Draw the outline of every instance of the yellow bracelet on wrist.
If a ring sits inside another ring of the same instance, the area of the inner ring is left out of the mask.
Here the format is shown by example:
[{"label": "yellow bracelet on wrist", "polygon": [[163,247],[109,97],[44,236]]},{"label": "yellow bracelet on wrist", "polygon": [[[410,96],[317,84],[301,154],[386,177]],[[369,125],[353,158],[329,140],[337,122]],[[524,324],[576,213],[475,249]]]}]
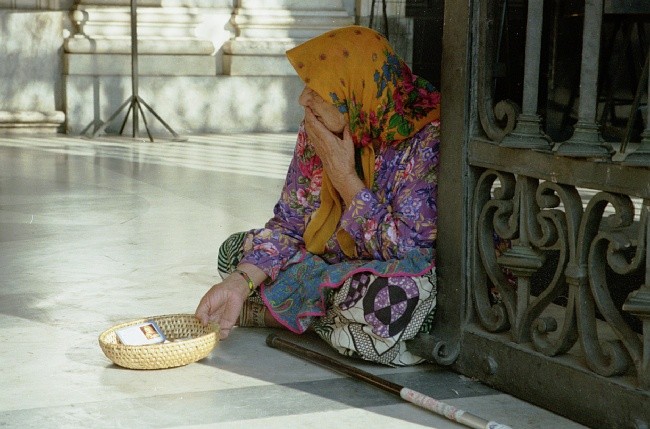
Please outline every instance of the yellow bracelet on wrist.
[{"label": "yellow bracelet on wrist", "polygon": [[249,296],[252,295],[255,290],[255,284],[247,273],[241,270],[235,268],[234,272],[239,274],[244,278],[248,285],[249,289]]}]

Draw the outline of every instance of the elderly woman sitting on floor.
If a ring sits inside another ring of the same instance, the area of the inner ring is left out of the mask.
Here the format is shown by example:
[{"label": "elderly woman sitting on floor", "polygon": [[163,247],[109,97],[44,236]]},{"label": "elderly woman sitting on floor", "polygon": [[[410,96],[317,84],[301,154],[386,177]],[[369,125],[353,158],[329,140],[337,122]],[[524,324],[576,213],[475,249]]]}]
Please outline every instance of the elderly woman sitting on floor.
[{"label": "elderly woman sitting on floor", "polygon": [[288,59],[306,86],[299,99],[305,111],[304,120],[299,129],[295,151],[280,198],[274,209],[274,216],[261,228],[231,236],[219,249],[219,269],[224,280],[214,286],[202,297],[195,314],[204,324],[215,322],[220,325],[223,339],[228,336],[233,326],[279,326],[299,334],[311,329],[341,353],[389,365],[410,365],[424,360],[408,351],[407,340],[430,328],[436,300],[435,249],[437,226],[437,174],[439,135],[439,94],[427,81],[415,76],[381,35],[368,28],[352,26],[331,31],[308,41],[287,52]]}]

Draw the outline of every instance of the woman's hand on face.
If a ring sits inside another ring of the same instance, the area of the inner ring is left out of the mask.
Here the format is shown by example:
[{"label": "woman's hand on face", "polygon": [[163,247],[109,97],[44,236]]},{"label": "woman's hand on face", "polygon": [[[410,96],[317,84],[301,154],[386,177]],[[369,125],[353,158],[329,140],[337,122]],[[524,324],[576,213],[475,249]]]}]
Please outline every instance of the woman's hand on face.
[{"label": "woman's hand on face", "polygon": [[230,275],[220,283],[214,285],[202,298],[196,310],[195,314],[202,324],[217,323],[220,327],[220,335],[221,339],[227,338],[231,329],[236,323],[249,292],[248,286],[245,280],[240,275],[235,273]]},{"label": "woman's hand on face", "polygon": [[348,194],[352,193],[349,197],[353,197],[363,184],[358,177],[355,170],[354,159],[354,144],[347,125],[344,127],[342,139],[340,138],[319,121],[310,108],[305,108],[305,128],[310,141],[316,153],[323,163],[323,167],[327,173],[330,180],[345,201],[349,202]]}]

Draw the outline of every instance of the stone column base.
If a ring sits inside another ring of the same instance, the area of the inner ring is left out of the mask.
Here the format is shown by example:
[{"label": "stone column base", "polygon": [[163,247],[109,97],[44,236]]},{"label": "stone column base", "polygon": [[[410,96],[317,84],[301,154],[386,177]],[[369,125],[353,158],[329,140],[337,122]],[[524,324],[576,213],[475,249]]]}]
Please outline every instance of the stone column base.
[{"label": "stone column base", "polygon": [[65,120],[65,114],[60,111],[49,112],[21,111],[12,112],[8,111],[0,111],[0,135],[23,134],[56,134]]}]

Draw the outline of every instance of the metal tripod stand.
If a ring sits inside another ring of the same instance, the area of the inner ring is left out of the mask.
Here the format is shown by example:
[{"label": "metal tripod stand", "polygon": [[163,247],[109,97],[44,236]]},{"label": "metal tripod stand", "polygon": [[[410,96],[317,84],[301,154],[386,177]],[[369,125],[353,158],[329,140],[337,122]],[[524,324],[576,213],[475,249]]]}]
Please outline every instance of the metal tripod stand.
[{"label": "metal tripod stand", "polygon": [[110,116],[108,120],[92,133],[91,137],[95,138],[107,128],[128,105],[128,109],[122,123],[119,134],[122,134],[130,113],[132,113],[132,138],[138,137],[139,123],[139,114],[141,114],[145,129],[150,141],[154,141],[153,137],[149,129],[144,111],[143,106],[172,134],[175,140],[181,141],[186,140],[174,131],[138,94],[138,49],[137,26],[137,0],[130,0],[130,7],[131,33],[131,69],[132,95]]}]

